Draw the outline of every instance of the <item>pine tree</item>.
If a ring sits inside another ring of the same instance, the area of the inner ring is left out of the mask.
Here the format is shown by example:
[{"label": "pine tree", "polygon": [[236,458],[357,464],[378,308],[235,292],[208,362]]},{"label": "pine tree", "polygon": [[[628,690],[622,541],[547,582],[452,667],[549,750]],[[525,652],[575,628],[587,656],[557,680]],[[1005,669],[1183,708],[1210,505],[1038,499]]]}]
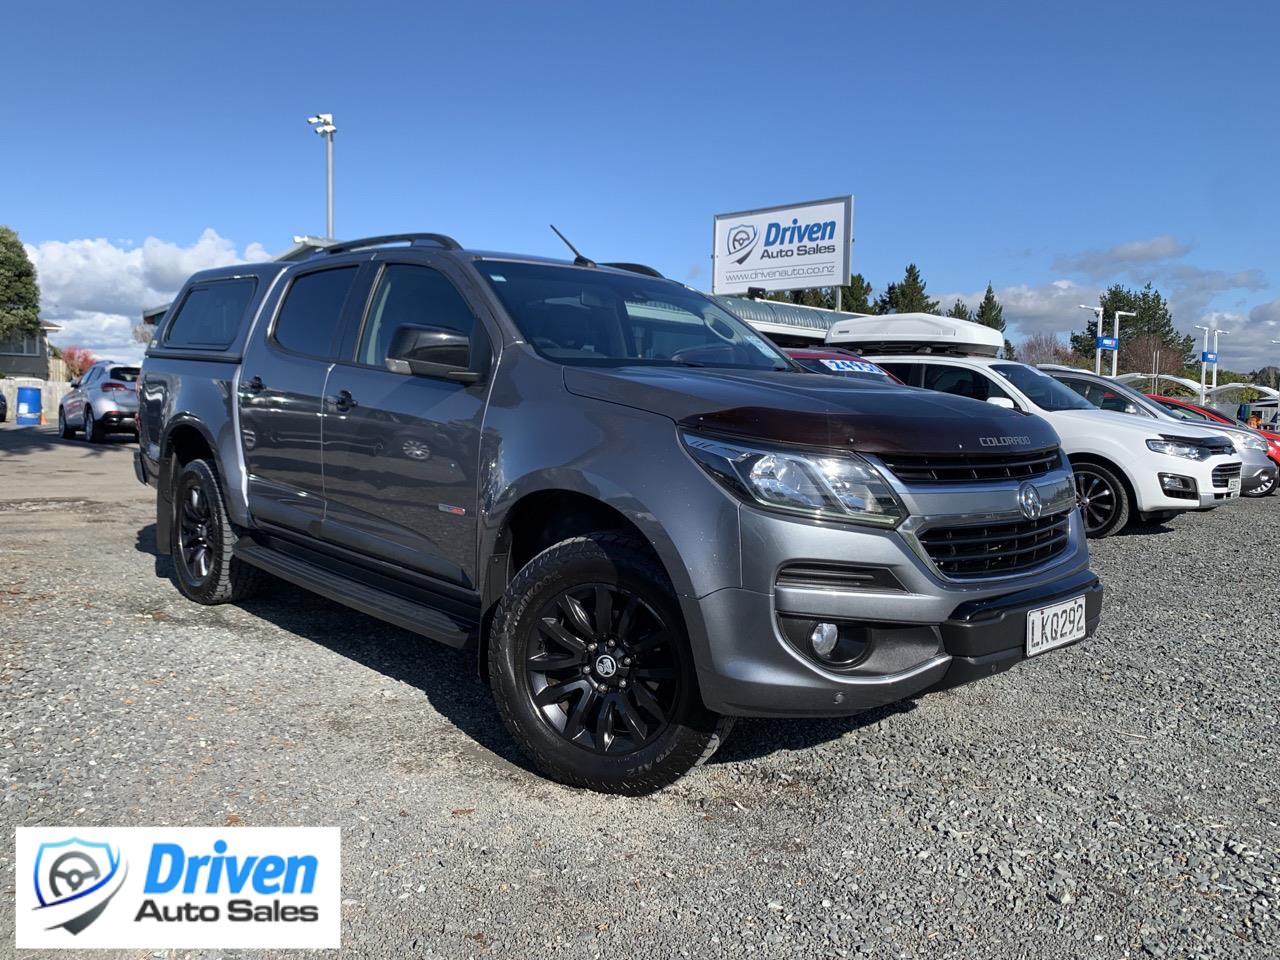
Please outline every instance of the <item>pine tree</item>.
[{"label": "pine tree", "polygon": [[[1115,283],[1098,300],[1103,311],[1104,335],[1111,335],[1116,310],[1135,312],[1136,316],[1123,318],[1120,329],[1120,344],[1122,352],[1137,339],[1148,337],[1153,338],[1180,360],[1183,366],[1189,366],[1196,360],[1195,337],[1182,334],[1175,328],[1168,301],[1148,282],[1141,290],[1134,290]],[[1071,335],[1072,351],[1081,356],[1093,356],[1098,332],[1097,314],[1093,315],[1082,332]]]},{"label": "pine tree", "polygon": [[969,309],[962,299],[957,298],[948,312],[946,316],[967,321],[971,321],[973,317]]},{"label": "pine tree", "polygon": [[939,301],[928,299],[926,285],[922,279],[918,267],[913,263],[907,265],[903,280],[897,283],[891,283],[876,303],[877,313],[904,313],[913,312],[936,313],[939,307]]},{"label": "pine tree", "polygon": [[841,309],[845,312],[868,314],[875,313],[875,306],[871,298],[873,287],[860,273],[852,276],[848,285],[843,287],[841,293]]},{"label": "pine tree", "polygon": [[[978,309],[972,319],[976,322],[999,331],[1004,334],[1006,329],[1006,325],[1003,315],[1003,308],[996,297],[991,283],[989,283]],[[1003,355],[1005,359],[1015,359],[1015,349],[1006,336],[1004,340],[1004,350]]]},{"label": "pine tree", "polygon": [[[830,287],[788,291],[776,291],[767,295],[767,299],[776,302],[835,309],[835,288]],[[872,285],[860,274],[855,274],[850,279],[850,284],[841,288],[841,310],[845,312],[866,313],[875,312],[871,299]]]},{"label": "pine tree", "polygon": [[15,231],[5,226],[0,226],[0,341],[9,340],[36,334],[39,329],[39,291],[36,281],[36,271]]}]

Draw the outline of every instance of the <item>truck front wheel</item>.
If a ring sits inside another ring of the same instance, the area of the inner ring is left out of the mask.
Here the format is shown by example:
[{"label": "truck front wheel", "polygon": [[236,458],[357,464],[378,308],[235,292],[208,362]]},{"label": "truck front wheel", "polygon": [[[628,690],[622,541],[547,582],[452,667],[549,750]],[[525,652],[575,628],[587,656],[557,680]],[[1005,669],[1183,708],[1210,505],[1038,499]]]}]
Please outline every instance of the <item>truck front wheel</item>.
[{"label": "truck front wheel", "polygon": [[184,597],[202,604],[212,605],[248,599],[257,589],[266,574],[232,556],[232,548],[236,538],[227,515],[217,474],[205,460],[196,459],[185,465],[175,480],[173,502],[174,514],[170,525],[171,547],[177,585]]},{"label": "truck front wheel", "polygon": [[544,550],[517,574],[497,607],[489,651],[490,681],[502,719],[519,746],[543,774],[569,785],[613,793],[645,794],[670,784],[713,754],[733,722],[708,710],[701,701],[691,652],[676,598],[663,569],[643,543],[628,535],[608,532],[572,538]]}]

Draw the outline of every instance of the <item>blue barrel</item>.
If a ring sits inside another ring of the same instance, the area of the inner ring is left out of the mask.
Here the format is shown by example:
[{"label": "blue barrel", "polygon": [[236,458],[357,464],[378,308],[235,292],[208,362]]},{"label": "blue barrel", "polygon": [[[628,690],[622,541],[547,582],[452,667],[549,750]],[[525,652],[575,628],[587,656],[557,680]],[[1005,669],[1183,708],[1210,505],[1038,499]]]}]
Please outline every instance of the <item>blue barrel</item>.
[{"label": "blue barrel", "polygon": [[41,420],[41,388],[28,386],[17,388],[17,414],[16,421],[18,425],[39,425]]}]

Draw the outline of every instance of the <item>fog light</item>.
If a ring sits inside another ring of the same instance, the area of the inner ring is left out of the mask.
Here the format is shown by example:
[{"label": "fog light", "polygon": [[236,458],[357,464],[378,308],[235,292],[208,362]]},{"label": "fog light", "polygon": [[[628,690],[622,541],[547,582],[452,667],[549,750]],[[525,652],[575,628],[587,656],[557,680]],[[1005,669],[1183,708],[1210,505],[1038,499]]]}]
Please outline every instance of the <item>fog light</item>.
[{"label": "fog light", "polygon": [[815,653],[824,658],[829,658],[835,649],[839,639],[839,630],[835,624],[824,622],[819,622],[811,633],[810,642]]}]

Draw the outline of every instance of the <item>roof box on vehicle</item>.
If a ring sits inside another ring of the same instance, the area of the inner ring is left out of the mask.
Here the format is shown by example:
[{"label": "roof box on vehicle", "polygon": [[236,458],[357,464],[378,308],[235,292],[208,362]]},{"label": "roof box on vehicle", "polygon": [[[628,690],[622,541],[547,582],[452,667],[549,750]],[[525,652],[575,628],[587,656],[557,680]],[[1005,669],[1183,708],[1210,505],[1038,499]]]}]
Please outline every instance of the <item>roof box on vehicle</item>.
[{"label": "roof box on vehicle", "polygon": [[925,313],[903,313],[843,320],[832,325],[826,336],[826,344],[848,347],[861,354],[940,353],[995,357],[1004,345],[1003,335],[995,329],[973,322]]}]

